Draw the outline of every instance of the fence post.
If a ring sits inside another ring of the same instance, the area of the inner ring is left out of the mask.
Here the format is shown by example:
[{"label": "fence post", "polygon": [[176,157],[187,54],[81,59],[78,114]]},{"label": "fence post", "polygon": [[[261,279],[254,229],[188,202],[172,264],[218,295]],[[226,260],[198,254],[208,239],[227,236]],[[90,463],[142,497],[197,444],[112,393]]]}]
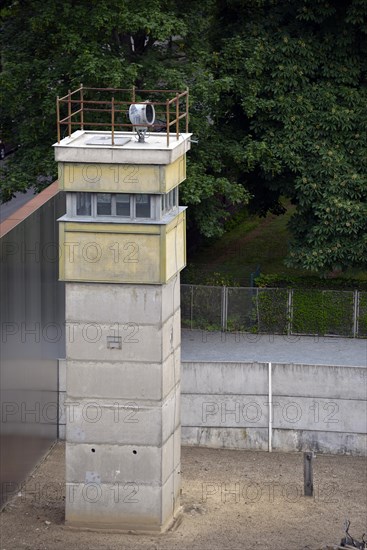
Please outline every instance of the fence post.
[{"label": "fence post", "polygon": [[81,123],[81,130],[84,130],[84,96],[83,85],[81,82],[80,87],[80,105],[81,111],[80,115]]},{"label": "fence post", "polygon": [[61,139],[60,120],[60,109],[59,96],[57,96],[56,101],[57,122],[57,136],[58,142],[59,144]]},{"label": "fence post", "polygon": [[354,294],[354,302],[353,323],[353,336],[355,339],[358,335],[359,328],[358,324],[359,318],[359,291],[355,289]]},{"label": "fence post", "polygon": [[114,134],[115,116],[115,111],[114,96],[112,96],[111,105],[111,139],[112,147],[114,144]]},{"label": "fence post", "polygon": [[193,328],[193,302],[194,288],[192,284],[191,287],[191,292],[190,309],[190,323],[191,331]]},{"label": "fence post", "polygon": [[167,147],[169,146],[170,140],[169,132],[170,130],[170,105],[168,99],[166,102],[166,126],[167,134],[166,139]]},{"label": "fence post", "polygon": [[186,125],[185,130],[187,134],[189,130],[189,113],[188,115],[189,107],[189,88],[187,88],[186,92]]},{"label": "fence post", "polygon": [[292,334],[293,311],[293,289],[288,289],[288,293],[287,312],[287,319],[288,317],[287,326],[287,332],[288,336]]},{"label": "fence post", "polygon": [[226,286],[222,286],[221,299],[221,327],[223,332],[227,330],[228,305],[228,290]]},{"label": "fence post", "polygon": [[71,121],[72,112],[71,95],[71,90],[68,90],[68,132],[69,138],[71,135],[72,128]]},{"label": "fence post", "polygon": [[268,431],[268,451],[272,453],[272,442],[273,422],[273,410],[272,395],[273,391],[272,386],[272,364],[270,361],[268,364],[268,404],[269,408]]},{"label": "fence post", "polygon": [[180,94],[176,93],[176,138],[178,141],[179,137],[179,100],[179,95]]},{"label": "fence post", "polygon": [[257,286],[256,291],[256,308],[257,326],[258,332],[260,332],[260,321],[259,304],[259,289]]},{"label": "fence post", "polygon": [[225,313],[225,330],[227,330],[228,326],[228,287],[225,287],[225,306],[226,304]]},{"label": "fence post", "polygon": [[314,456],[313,452],[304,452],[304,496],[313,496],[313,462]]}]

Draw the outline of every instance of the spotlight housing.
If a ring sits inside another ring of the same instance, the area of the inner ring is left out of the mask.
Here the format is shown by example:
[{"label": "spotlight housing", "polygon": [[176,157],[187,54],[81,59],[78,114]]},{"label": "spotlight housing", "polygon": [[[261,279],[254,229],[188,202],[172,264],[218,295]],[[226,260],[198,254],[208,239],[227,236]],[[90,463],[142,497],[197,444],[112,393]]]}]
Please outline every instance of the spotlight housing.
[{"label": "spotlight housing", "polygon": [[134,124],[133,129],[137,134],[139,138],[139,142],[144,142],[146,133],[148,131],[148,127],[153,125],[155,121],[155,112],[154,105],[148,102],[144,103],[135,103],[130,105],[129,110],[129,117],[131,124]]}]

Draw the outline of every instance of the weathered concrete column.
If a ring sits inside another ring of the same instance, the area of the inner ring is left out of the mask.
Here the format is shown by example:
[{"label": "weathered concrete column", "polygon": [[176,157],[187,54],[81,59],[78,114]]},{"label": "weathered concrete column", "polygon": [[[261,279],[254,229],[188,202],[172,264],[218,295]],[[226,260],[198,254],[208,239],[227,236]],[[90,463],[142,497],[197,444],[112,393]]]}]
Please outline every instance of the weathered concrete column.
[{"label": "weathered concrete column", "polygon": [[167,147],[165,134],[157,134],[145,143],[138,143],[131,133],[118,133],[127,143],[112,146],[98,145],[102,133],[79,131],[55,145],[56,159],[59,163],[60,187],[67,192],[67,214],[59,220],[61,249],[60,277],[66,284],[67,383],[66,420],[66,525],[77,528],[108,529],[116,531],[161,532],[171,525],[180,510],[180,272],[186,261],[185,232],[185,208],[178,206],[178,185],[185,177],[185,154],[190,147],[189,134],[182,134]]}]

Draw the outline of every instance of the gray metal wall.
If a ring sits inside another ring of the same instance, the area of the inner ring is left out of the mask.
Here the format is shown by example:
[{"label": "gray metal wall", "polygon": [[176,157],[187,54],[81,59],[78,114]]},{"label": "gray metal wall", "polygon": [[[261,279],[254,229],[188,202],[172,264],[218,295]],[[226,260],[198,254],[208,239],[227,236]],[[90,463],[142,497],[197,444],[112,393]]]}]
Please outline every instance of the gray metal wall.
[{"label": "gray metal wall", "polygon": [[58,258],[59,254],[57,218],[65,213],[65,197],[60,192],[0,239],[1,280],[0,285],[1,356],[0,382],[1,392],[0,471],[1,505],[13,491],[18,491],[21,483],[57,437],[58,423],[58,358],[65,356],[65,328],[64,285],[58,281]]}]

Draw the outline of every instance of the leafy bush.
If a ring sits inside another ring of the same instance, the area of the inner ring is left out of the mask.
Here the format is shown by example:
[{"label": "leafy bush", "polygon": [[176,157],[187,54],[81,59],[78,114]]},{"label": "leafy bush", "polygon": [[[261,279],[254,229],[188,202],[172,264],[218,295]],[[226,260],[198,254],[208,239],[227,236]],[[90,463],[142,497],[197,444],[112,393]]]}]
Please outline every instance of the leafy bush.
[{"label": "leafy bush", "polygon": [[216,272],[209,272],[204,268],[200,268],[195,265],[189,264],[183,271],[181,275],[181,280],[182,284],[195,285],[213,286],[217,286],[238,287],[239,283],[235,279],[230,273]]},{"label": "leafy bush", "polygon": [[292,332],[303,334],[334,335],[353,336],[353,322],[354,300],[353,292],[327,291],[313,289],[304,290],[296,289],[293,291],[292,310]]},{"label": "leafy bush", "polygon": [[298,288],[309,289],[332,290],[356,290],[367,291],[367,281],[363,281],[355,279],[339,278],[324,278],[308,276],[310,277],[301,276],[301,277],[273,274],[265,275],[263,274],[255,279],[255,285],[260,288]]},{"label": "leafy bush", "polygon": [[287,311],[288,293],[286,289],[269,289],[265,290],[259,290],[254,299],[256,306],[256,311],[258,331],[262,333],[283,334],[287,333],[288,325],[288,315]]}]

